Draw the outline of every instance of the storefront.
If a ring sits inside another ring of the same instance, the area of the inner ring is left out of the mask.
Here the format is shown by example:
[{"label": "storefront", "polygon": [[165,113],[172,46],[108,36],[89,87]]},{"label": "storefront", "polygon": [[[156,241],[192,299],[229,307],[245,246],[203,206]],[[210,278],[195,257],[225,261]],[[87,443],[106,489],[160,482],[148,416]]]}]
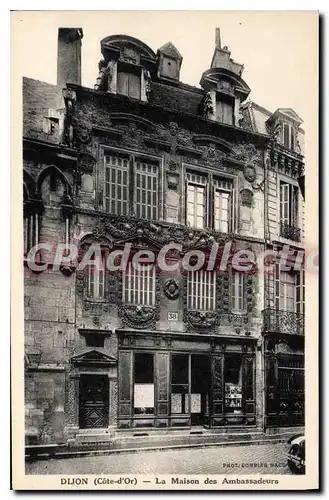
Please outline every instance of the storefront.
[{"label": "storefront", "polygon": [[304,382],[305,378],[303,344],[303,338],[295,338],[291,336],[291,339],[274,339],[270,337],[266,338],[265,351],[265,360],[266,404],[265,427],[280,427],[303,426],[305,422],[304,411]]},{"label": "storefront", "polygon": [[118,362],[119,390],[118,429],[166,427],[170,428],[200,426],[208,428],[228,426],[256,426],[255,380],[256,348],[256,339],[251,337],[217,336],[195,334],[149,333],[119,330],[119,358]]}]

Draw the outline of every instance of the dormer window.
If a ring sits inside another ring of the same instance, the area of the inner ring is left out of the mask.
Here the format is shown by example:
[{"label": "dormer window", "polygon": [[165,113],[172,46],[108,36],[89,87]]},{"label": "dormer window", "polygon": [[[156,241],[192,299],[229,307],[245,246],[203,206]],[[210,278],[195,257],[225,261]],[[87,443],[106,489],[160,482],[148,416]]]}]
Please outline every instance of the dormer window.
[{"label": "dormer window", "polygon": [[288,148],[292,150],[295,150],[296,140],[296,134],[295,129],[291,124],[285,123],[283,125],[283,145]]},{"label": "dormer window", "polygon": [[136,67],[132,65],[120,62],[119,61],[117,69],[117,93],[136,99],[141,99],[141,71],[140,67]]},{"label": "dormer window", "polygon": [[221,94],[221,96],[217,95],[216,102],[216,118],[219,122],[231,125],[235,124],[234,123],[234,100],[229,97],[224,96]]}]

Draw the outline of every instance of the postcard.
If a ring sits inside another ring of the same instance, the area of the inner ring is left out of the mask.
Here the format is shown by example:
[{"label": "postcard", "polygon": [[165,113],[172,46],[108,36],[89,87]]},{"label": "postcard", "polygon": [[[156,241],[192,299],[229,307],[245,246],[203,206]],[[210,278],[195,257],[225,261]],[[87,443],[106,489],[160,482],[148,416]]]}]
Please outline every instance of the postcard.
[{"label": "postcard", "polygon": [[17,11],[11,13],[12,51],[12,361],[12,488],[16,490],[317,490],[319,486],[318,415],[318,95],[319,13],[315,11]]}]

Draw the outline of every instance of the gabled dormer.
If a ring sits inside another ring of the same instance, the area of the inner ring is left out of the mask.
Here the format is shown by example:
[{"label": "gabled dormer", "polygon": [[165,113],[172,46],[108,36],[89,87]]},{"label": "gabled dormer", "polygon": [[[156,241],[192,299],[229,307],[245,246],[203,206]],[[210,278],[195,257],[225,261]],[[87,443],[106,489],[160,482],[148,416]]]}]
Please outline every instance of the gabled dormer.
[{"label": "gabled dormer", "polygon": [[240,105],[249,95],[250,89],[241,77],[244,66],[231,59],[231,53],[227,46],[221,47],[220,29],[216,27],[216,38],[215,49],[211,64],[211,68],[204,72],[201,79],[200,84],[206,92],[206,97],[211,100],[212,106],[208,106],[207,118],[229,125],[235,126],[239,126],[240,115],[239,112]]},{"label": "gabled dormer", "polygon": [[157,53],[158,63],[157,70],[157,74],[158,78],[167,80],[172,81],[179,81],[180,75],[180,70],[183,58],[176,47],[170,42],[168,42],[160,48]]},{"label": "gabled dormer", "polygon": [[302,123],[302,120],[294,110],[290,108],[278,108],[268,119],[266,122],[267,127],[270,134],[276,142],[289,149],[302,155],[300,140],[300,136],[301,132],[300,127]]},{"label": "gabled dormer", "polygon": [[150,90],[151,74],[155,74],[156,62],[156,55],[153,50],[144,43],[137,39],[126,35],[114,35],[104,38],[101,42],[101,50],[103,58],[99,63],[99,74],[95,86],[95,90],[102,90],[114,94],[118,94],[143,101],[147,101],[149,96]]}]

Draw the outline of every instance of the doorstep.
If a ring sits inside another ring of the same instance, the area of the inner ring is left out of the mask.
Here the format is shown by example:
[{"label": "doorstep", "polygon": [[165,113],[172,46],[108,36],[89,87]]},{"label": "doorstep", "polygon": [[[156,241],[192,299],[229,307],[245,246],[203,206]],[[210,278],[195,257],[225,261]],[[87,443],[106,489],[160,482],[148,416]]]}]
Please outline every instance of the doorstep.
[{"label": "doorstep", "polygon": [[94,432],[90,434],[93,438],[103,435],[103,440],[95,441],[82,441],[80,435],[78,439],[71,440],[69,445],[54,446],[51,450],[45,446],[26,446],[26,456],[27,460],[89,456],[104,455],[124,453],[134,453],[150,451],[178,449],[232,446],[244,446],[269,443],[273,444],[288,441],[288,437],[279,435],[268,436],[255,428],[253,432],[216,434],[212,432],[201,434],[188,434],[187,432],[173,435],[167,431],[166,435],[130,436],[125,436],[117,437],[118,433],[111,437],[106,436],[105,439],[103,433],[98,434]]}]

